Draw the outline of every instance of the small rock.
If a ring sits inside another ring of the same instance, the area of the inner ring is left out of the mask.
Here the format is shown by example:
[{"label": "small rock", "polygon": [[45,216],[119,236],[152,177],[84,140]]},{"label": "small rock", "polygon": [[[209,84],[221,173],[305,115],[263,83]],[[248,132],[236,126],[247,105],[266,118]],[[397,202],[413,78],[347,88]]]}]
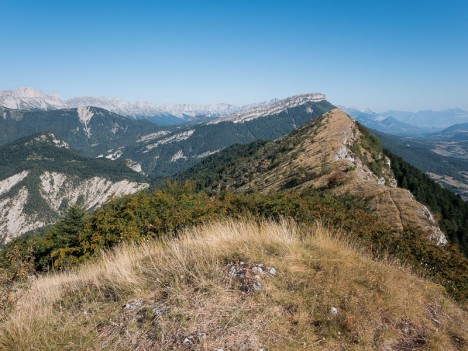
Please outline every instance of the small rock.
[{"label": "small rock", "polygon": [[169,309],[165,306],[160,306],[154,305],[152,310],[154,315],[159,317],[160,316],[167,314],[168,310]]},{"label": "small rock", "polygon": [[186,338],[183,340],[183,344],[188,345],[193,345],[194,343],[192,339],[190,338]]},{"label": "small rock", "polygon": [[269,274],[274,276],[275,274],[276,276],[277,272],[275,268],[271,267],[268,269],[268,272]]},{"label": "small rock", "polygon": [[231,267],[229,270],[228,275],[232,277],[236,277],[237,276],[237,272],[238,272],[236,268],[235,267]]},{"label": "small rock", "polygon": [[337,316],[338,314],[338,309],[335,307],[331,307],[330,310],[330,314],[334,316]]},{"label": "small rock", "polygon": [[202,332],[199,332],[197,335],[199,340],[205,339],[207,336],[207,334]]},{"label": "small rock", "polygon": [[262,268],[258,266],[254,266],[252,269],[252,273],[256,275],[262,274],[263,273],[263,269]]},{"label": "small rock", "polygon": [[141,300],[135,300],[127,303],[123,306],[125,310],[126,309],[131,309],[135,308],[140,307],[144,304],[143,303]]},{"label": "small rock", "polygon": [[410,326],[408,322],[404,322],[402,329],[403,333],[407,335],[410,333]]},{"label": "small rock", "polygon": [[262,287],[260,283],[256,282],[254,282],[253,287],[255,291],[257,291],[261,290]]}]

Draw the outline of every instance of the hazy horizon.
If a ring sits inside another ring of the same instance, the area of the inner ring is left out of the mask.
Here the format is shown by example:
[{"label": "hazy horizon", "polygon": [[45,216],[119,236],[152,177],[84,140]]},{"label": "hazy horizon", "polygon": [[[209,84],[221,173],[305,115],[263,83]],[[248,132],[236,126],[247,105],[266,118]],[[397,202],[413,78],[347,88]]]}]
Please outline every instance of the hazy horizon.
[{"label": "hazy horizon", "polygon": [[[105,98],[111,100],[115,99],[122,100],[129,103],[135,103],[140,102],[151,103],[158,105],[175,104],[173,105],[182,104],[207,105],[224,104],[241,107],[264,102],[268,102],[272,100],[280,100],[293,96],[276,97],[272,97],[263,101],[253,101],[249,103],[240,105],[233,104],[228,101],[218,101],[202,103],[193,102],[193,103],[184,102],[184,101],[170,103],[141,100],[130,100],[120,97],[99,95],[101,96],[93,96],[89,95],[75,96],[65,98],[58,92],[48,92],[32,87],[19,87],[14,89],[5,89],[0,91],[13,91],[26,88],[29,88],[40,91],[45,94],[50,95],[57,95],[64,101],[66,101],[75,98],[84,98],[88,97],[95,98]],[[457,106],[448,107],[439,109],[432,109],[404,110],[391,108],[384,110],[374,110],[367,107],[346,106],[332,101],[327,96],[327,100],[339,108],[354,109],[362,111],[369,110],[375,113],[385,113],[390,111],[407,112],[417,113],[427,111],[440,111],[454,109],[461,109],[467,111]],[[313,93],[322,93],[320,92],[307,92],[302,94]]]},{"label": "hazy horizon", "polygon": [[0,1],[3,50],[0,68],[0,90],[11,90],[27,86],[49,93],[56,92],[64,99],[80,96],[97,96],[116,97],[131,101],[141,100],[156,103],[193,103],[200,104],[223,103],[242,105],[311,92],[322,92],[335,104],[381,112],[389,109],[407,111],[454,108],[468,109],[468,2],[464,1],[352,1],[247,1],[226,2],[210,1],[197,2],[185,1],[78,1],[6,1]]}]

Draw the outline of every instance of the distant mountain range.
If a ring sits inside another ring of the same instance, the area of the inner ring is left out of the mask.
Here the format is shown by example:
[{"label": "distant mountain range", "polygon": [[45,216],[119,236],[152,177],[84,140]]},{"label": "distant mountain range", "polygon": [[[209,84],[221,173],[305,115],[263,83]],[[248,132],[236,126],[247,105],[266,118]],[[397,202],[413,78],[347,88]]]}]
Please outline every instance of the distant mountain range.
[{"label": "distant mountain range", "polygon": [[[38,133],[51,132],[69,144],[71,148],[86,156],[122,161],[129,167],[152,178],[169,176],[188,168],[206,157],[235,144],[245,144],[257,140],[270,140],[288,133],[333,108],[323,94],[307,94],[240,107],[225,104],[209,105],[156,105],[139,102],[133,104],[121,100],[90,97],[72,99],[64,102],[58,95],[48,94],[29,88],[0,92],[0,107],[0,145]],[[346,112],[363,125],[381,133],[385,145],[425,172],[430,173],[434,179],[460,194],[466,199],[467,179],[465,163],[468,158],[468,123],[459,124],[443,129],[442,124],[468,119],[468,115],[460,109],[414,112],[392,111],[377,113],[370,110],[343,108]],[[424,115],[428,115],[428,123],[421,125],[412,124],[422,120]],[[154,124],[177,124],[172,126],[158,126]],[[393,135],[407,139],[391,139]],[[102,107],[91,107],[87,105],[98,105]]]},{"label": "distant mountain range", "polygon": [[248,110],[209,122],[188,127],[180,127],[174,131],[161,131],[140,137],[136,146],[125,148],[122,152],[122,158],[130,159],[141,164],[143,171],[152,177],[165,177],[185,169],[198,162],[204,158],[234,144],[245,144],[257,140],[270,140],[286,134],[335,107],[325,99],[324,94],[305,94],[276,101],[266,105],[254,107]]},{"label": "distant mountain range", "polygon": [[443,129],[455,124],[468,123],[468,112],[458,108],[453,108],[438,111],[432,110],[426,110],[415,112],[401,111],[391,110],[380,113],[379,114],[386,117],[390,116],[395,118],[400,121],[423,128],[438,128]]},{"label": "distant mountain range", "polygon": [[43,132],[52,132],[64,140],[74,149],[87,156],[124,160],[134,169],[153,177],[167,176],[191,166],[203,158],[236,143],[245,144],[259,139],[267,140],[281,136],[297,128],[334,107],[323,94],[305,94],[281,100],[277,100],[257,105],[243,111],[205,123],[198,124],[167,127],[160,127],[148,121],[129,118],[95,107],[83,107],[45,110],[41,109],[21,110],[0,107],[0,145],[25,136]]},{"label": "distant mountain range", "polygon": [[402,136],[415,135],[422,135],[433,131],[432,129],[428,129],[420,128],[416,126],[406,123],[400,121],[393,117],[384,117],[370,110],[366,110],[362,111],[357,109],[349,108],[343,108],[347,113],[357,121],[362,124],[369,128],[377,130],[384,132]]},{"label": "distant mountain range", "polygon": [[79,107],[97,107],[122,116],[134,119],[146,119],[158,125],[163,126],[201,123],[255,107],[275,103],[277,99],[241,106],[223,103],[211,104],[164,104],[158,105],[151,102],[143,101],[130,102],[119,98],[95,97],[91,96],[75,97],[68,100],[64,100],[57,94],[48,94],[32,88],[27,87],[14,90],[10,90],[0,91],[0,106],[12,110],[35,111],[39,110],[47,111],[78,108]]},{"label": "distant mountain range", "polygon": [[67,109],[81,107],[98,107],[120,115],[137,119],[148,119],[160,125],[171,125],[203,121],[227,115],[241,110],[241,107],[222,103],[209,105],[193,104],[169,104],[157,105],[153,103],[144,101],[130,102],[121,99],[101,97],[77,97],[67,100],[63,100],[58,94],[47,94],[32,88],[22,88],[15,90],[0,91],[0,105],[10,109],[33,110],[37,109],[42,110],[50,110]]},{"label": "distant mountain range", "polygon": [[[112,173],[133,176],[138,172],[142,184],[143,175],[153,178],[165,178],[186,170],[208,157],[236,144],[246,144],[261,140],[266,141],[279,138],[298,129],[335,108],[322,93],[310,93],[253,105],[225,116],[192,125],[185,120],[184,124],[173,126],[158,126],[147,120],[125,116],[97,107],[84,106],[59,108],[60,99],[53,95],[45,97],[40,93],[26,89],[21,93],[29,99],[13,99],[15,94],[3,94],[4,104],[11,107],[0,107],[0,146],[12,142],[3,149],[3,158],[9,162],[0,168],[0,181],[4,182],[8,192],[13,191],[9,184],[18,184],[28,177],[27,184],[38,184],[41,174],[52,171],[44,168],[39,171],[23,173],[27,168],[11,169],[17,165],[31,164],[30,160],[57,161],[52,165],[70,170],[69,175],[80,170],[68,167],[74,163],[65,157],[47,156],[58,152],[48,150],[37,153],[25,147],[27,155],[17,160],[27,159],[27,163],[11,160],[8,155],[18,139],[35,135],[46,135],[48,140],[57,140],[56,146],[64,144],[89,160],[83,163],[94,169],[96,164],[91,161],[106,162],[99,165],[110,170],[109,177]],[[346,109],[361,124],[379,131],[384,129],[387,134],[379,134],[385,147],[400,155],[440,183],[465,197],[468,172],[465,158],[467,153],[459,139],[466,135],[466,125],[461,124],[419,139],[410,135],[422,135],[433,129],[417,127],[390,117],[384,117],[369,110]],[[40,215],[50,223],[59,216],[60,212],[55,208],[47,211],[53,216]],[[285,187],[293,186],[301,174],[285,179]],[[82,188],[78,181],[70,181],[69,193]],[[69,176],[55,176],[51,183],[60,182]],[[379,162],[366,167],[385,169]],[[10,201],[20,195],[14,192],[6,198]],[[347,159],[348,155],[343,148],[339,157]],[[383,178],[377,181],[389,185],[390,180]],[[28,141],[18,141],[17,150]],[[113,163],[107,160],[115,161],[116,168],[109,167]],[[32,229],[25,225],[21,232]],[[349,124],[348,118],[338,118]],[[406,137],[397,137],[390,134],[400,134]],[[67,207],[60,202],[57,208]],[[86,182],[86,177],[79,181]]]},{"label": "distant mountain range", "polygon": [[425,110],[427,111],[412,112],[391,110],[380,113],[378,113],[368,109],[362,110],[352,108],[340,107],[344,110],[353,118],[367,127],[386,133],[402,136],[427,136],[431,134],[436,133],[446,128],[455,124],[468,123],[468,112],[460,109],[448,109],[439,111]]},{"label": "distant mountain range", "polygon": [[[274,104],[278,99],[242,106],[223,103],[205,105],[199,104],[165,104],[157,105],[151,102],[141,101],[131,102],[116,98],[86,96],[82,97],[75,97],[65,101],[57,94],[48,94],[32,88],[19,88],[21,89],[0,91],[0,106],[14,110],[42,110],[46,111],[82,107],[98,107],[117,114],[134,119],[146,119],[160,126],[201,123],[242,112],[257,107]],[[457,108],[437,111],[429,110],[415,112],[392,110],[381,112],[375,112],[369,109],[361,110],[339,106],[359,122],[370,128],[400,136],[409,136],[424,135],[437,132],[454,124],[468,123],[468,112]]]}]

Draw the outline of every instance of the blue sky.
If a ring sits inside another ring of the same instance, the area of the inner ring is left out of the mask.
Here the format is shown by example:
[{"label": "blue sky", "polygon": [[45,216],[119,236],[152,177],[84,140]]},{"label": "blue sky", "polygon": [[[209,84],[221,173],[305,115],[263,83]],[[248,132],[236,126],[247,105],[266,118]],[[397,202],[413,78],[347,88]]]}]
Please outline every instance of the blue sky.
[{"label": "blue sky", "polygon": [[372,0],[281,1],[269,0],[168,1],[70,0],[0,0],[0,90],[29,86],[49,92],[57,92],[65,98],[84,95],[100,95],[161,103],[208,103],[223,102],[243,104],[308,92],[324,92],[332,103],[377,110],[394,109],[415,110],[454,107],[468,108],[468,0],[443,0]]}]

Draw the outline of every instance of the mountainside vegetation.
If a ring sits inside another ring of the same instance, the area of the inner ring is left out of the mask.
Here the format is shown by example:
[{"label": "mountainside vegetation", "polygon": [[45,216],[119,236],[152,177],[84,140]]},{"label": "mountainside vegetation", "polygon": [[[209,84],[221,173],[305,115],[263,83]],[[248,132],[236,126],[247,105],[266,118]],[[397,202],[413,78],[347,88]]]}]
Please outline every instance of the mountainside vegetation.
[{"label": "mountainside vegetation", "polygon": [[122,157],[138,161],[142,166],[144,171],[152,178],[167,177],[183,171],[198,163],[204,158],[234,144],[247,144],[259,140],[269,140],[277,138],[289,133],[310,121],[315,119],[334,108],[327,100],[316,102],[307,102],[298,106],[289,107],[286,101],[281,105],[282,100],[278,102],[280,111],[274,111],[269,115],[238,121],[221,120],[217,123],[202,124],[184,128],[180,128],[170,134],[161,135],[139,142],[137,146],[125,150]]},{"label": "mountainside vegetation", "polygon": [[65,142],[51,133],[44,133],[18,139],[14,142],[0,147],[0,180],[25,170],[45,171],[56,172],[64,172],[83,178],[97,175],[106,177],[112,180],[128,179],[134,181],[148,181],[145,177],[127,167],[124,163],[101,158],[88,158],[77,154],[74,150],[70,150]]},{"label": "mountainside vegetation", "polygon": [[453,143],[448,144],[423,139],[403,138],[375,131],[374,131],[386,149],[403,158],[404,160],[424,173],[429,173],[437,176],[438,182],[446,188],[468,199],[468,155],[466,147],[462,148]]},{"label": "mountainside vegetation", "polygon": [[0,146],[21,138],[41,133],[53,133],[58,137],[64,140],[74,149],[78,150],[85,155],[94,157],[111,149],[121,148],[134,144],[139,136],[163,129],[146,120],[136,120],[124,117],[106,110],[94,107],[53,110],[46,111],[38,110],[27,111],[23,110],[13,110],[0,107]]},{"label": "mountainside vegetation", "polygon": [[376,257],[392,256],[411,266],[418,272],[445,286],[454,297],[463,300],[468,297],[468,262],[456,249],[449,246],[442,248],[428,240],[422,232],[409,228],[402,232],[398,232],[380,219],[378,213],[370,209],[364,200],[350,196],[337,196],[328,191],[306,191],[286,190],[267,195],[258,193],[247,194],[224,192],[214,197],[202,192],[195,192],[190,184],[183,185],[169,184],[166,190],[157,189],[151,193],[143,192],[113,200],[90,215],[72,208],[58,224],[45,233],[18,238],[9,243],[1,253],[2,266],[8,271],[16,269],[17,263],[7,258],[14,252],[31,264],[32,273],[68,269],[97,257],[103,251],[125,242],[143,242],[150,239],[163,239],[175,235],[184,228],[226,218],[238,218],[267,219],[294,218],[298,223],[311,224],[318,220],[331,227],[344,231],[351,240],[359,242]]},{"label": "mountainside vegetation", "polygon": [[[300,156],[298,148],[304,140],[304,129],[297,129],[283,138],[279,138],[271,142],[259,141],[244,145],[235,145],[205,159],[194,166],[169,178],[156,179],[152,186],[162,186],[168,179],[179,182],[189,181],[194,182],[196,189],[217,192],[228,189],[233,190],[239,189],[253,180],[260,174],[274,169],[283,163]],[[366,164],[379,177],[383,176],[383,161],[376,160],[378,155],[383,150],[378,139],[370,133],[366,133],[360,143],[353,144],[353,151],[361,157],[365,158],[366,149],[373,153],[374,159],[367,159]],[[307,171],[305,167],[291,174],[287,182],[281,185],[282,189],[294,188],[317,177],[319,175]],[[313,134],[321,125],[324,117],[319,117],[306,126],[308,134]],[[330,173],[330,166],[323,165],[323,173]],[[333,183],[328,185],[333,188]],[[362,133],[365,130],[361,128]]]},{"label": "mountainside vegetation", "polygon": [[[466,261],[456,249],[447,245],[443,248],[425,237],[424,231],[409,222],[400,228],[392,226],[382,214],[382,210],[371,206],[368,198],[337,191],[343,183],[323,163],[321,172],[329,177],[322,187],[316,188],[304,186],[318,175],[305,168],[291,175],[276,175],[276,179],[282,182],[278,190],[271,192],[259,192],[263,183],[243,191],[232,192],[254,183],[257,177],[301,155],[294,155],[305,140],[304,133],[315,135],[321,127],[331,128],[332,121],[320,118],[287,136],[270,142],[256,142],[252,144],[235,146],[209,157],[193,168],[172,179],[182,184],[187,178],[192,180],[192,185],[171,185],[165,190],[156,189],[151,193],[144,192],[112,201],[88,216],[84,211],[76,218],[67,214],[61,222],[45,233],[17,239],[9,244],[3,253],[5,267],[9,266],[7,255],[12,250],[17,250],[24,255],[30,257],[35,271],[44,272],[56,269],[66,269],[95,257],[102,251],[124,242],[137,242],[151,238],[162,238],[188,226],[228,217],[279,218],[283,216],[292,218],[301,223],[310,223],[320,218],[328,225],[344,229],[352,237],[368,246],[376,256],[390,254],[417,268],[443,285],[455,296],[462,299],[466,297],[467,284]],[[375,137],[360,126],[355,133],[361,133],[352,146],[354,151],[372,171],[372,177],[385,177],[385,161],[380,155],[383,149]],[[465,218],[459,202],[455,201],[448,207],[442,204],[433,209],[451,240],[464,251],[466,247]],[[432,207],[444,193],[433,192],[434,183],[425,177],[420,187],[408,186],[420,200]],[[415,183],[413,177],[421,177],[419,172],[405,164],[390,160],[394,168],[395,175],[402,185]],[[349,167],[343,164],[345,175]],[[333,120],[341,126],[342,120]],[[70,226],[76,229],[66,230]]]},{"label": "mountainside vegetation", "polygon": [[[295,157],[294,151],[303,140],[304,136],[302,130],[297,130],[284,138],[269,142],[257,142],[246,145],[235,145],[205,159],[193,167],[170,178],[175,181],[182,182],[189,180],[194,182],[196,189],[216,193],[225,189],[236,190],[251,182],[261,173],[267,172],[286,160],[288,162]],[[385,154],[389,159],[392,172],[401,188],[410,190],[418,201],[428,206],[435,215],[438,224],[451,242],[457,245],[464,254],[468,256],[468,205],[458,196],[440,186],[423,173],[386,149]],[[382,177],[385,166],[385,162],[372,161],[364,155],[369,149],[372,154],[371,159],[377,159],[378,155],[385,152],[378,138],[361,125],[357,125],[362,136],[360,141],[353,144],[352,148],[356,155],[362,159],[367,159],[367,165],[377,176]],[[304,169],[293,175],[287,182],[283,184],[281,188],[292,188],[297,187],[318,175]],[[317,128],[321,121],[320,117],[311,124],[309,128]],[[165,179],[160,179],[155,181],[154,186],[162,186]],[[332,188],[335,184],[329,182],[328,187]],[[286,152],[292,152],[289,156]]]},{"label": "mountainside vegetation", "polygon": [[399,157],[387,150],[386,155],[391,159],[391,166],[399,185],[403,188],[410,190],[417,200],[422,203],[427,205],[437,216],[437,221],[442,230],[446,233],[451,241],[459,246],[461,251],[468,257],[468,203],[462,200],[460,196],[455,194],[436,183],[423,173]]}]

